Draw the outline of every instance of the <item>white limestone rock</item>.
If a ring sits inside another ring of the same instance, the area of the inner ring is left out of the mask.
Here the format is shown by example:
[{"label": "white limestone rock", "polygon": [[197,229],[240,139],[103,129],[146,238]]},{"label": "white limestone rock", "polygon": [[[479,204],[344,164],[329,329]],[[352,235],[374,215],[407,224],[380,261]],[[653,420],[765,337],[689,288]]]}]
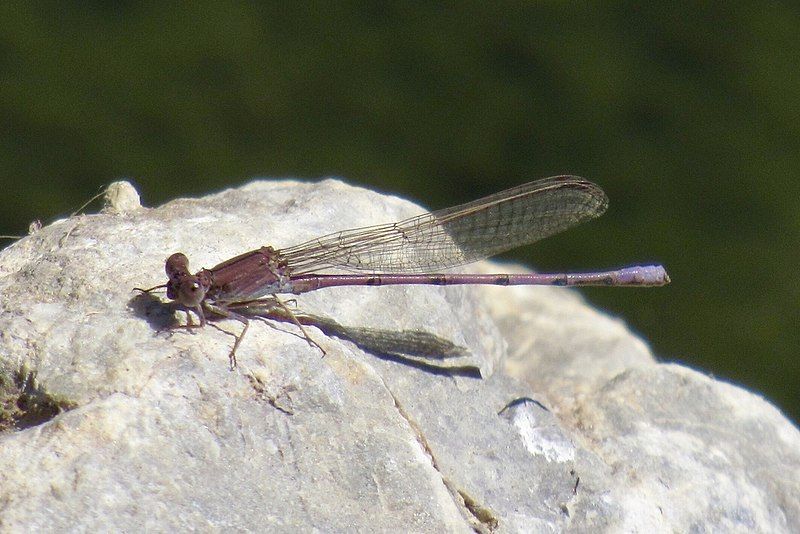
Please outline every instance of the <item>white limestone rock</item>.
[{"label": "white limestone rock", "polygon": [[[159,334],[173,319],[175,307],[139,296],[131,289],[164,283],[163,260],[174,251],[186,252],[196,270],[262,245],[284,247],[337,230],[398,220],[422,211],[410,203],[329,180],[310,183],[287,181],[260,181],[200,199],[180,199],[154,209],[141,208],[133,190],[118,184],[104,213],[57,221],[0,252],[0,517],[0,530],[257,530],[510,532],[573,531],[800,531],[800,433],[779,411],[753,394],[679,366],[657,364],[645,343],[629,333],[622,323],[587,307],[576,292],[559,288],[394,287],[332,288],[297,296],[299,309],[331,317],[345,325],[424,330],[468,348],[470,354],[459,363],[479,366],[484,378],[432,372],[368,353],[310,327],[309,332],[328,354],[307,345],[292,325],[253,323],[238,352],[239,368],[229,371],[227,355],[234,338],[215,327]],[[242,329],[237,321],[223,320],[214,325],[236,334]],[[505,272],[511,267],[484,263],[474,267],[485,272]]]}]

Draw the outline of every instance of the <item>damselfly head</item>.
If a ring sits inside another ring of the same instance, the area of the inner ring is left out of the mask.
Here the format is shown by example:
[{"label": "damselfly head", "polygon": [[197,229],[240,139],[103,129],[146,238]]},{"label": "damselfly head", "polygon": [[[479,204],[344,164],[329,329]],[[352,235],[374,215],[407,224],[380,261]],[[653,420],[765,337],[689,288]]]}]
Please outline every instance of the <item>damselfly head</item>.
[{"label": "damselfly head", "polygon": [[188,258],[182,253],[174,253],[166,260],[165,271],[169,279],[166,285],[168,298],[174,300],[187,307],[197,307],[203,300],[211,284],[211,282],[206,274],[207,270],[202,270],[195,275],[190,274],[188,266]]}]

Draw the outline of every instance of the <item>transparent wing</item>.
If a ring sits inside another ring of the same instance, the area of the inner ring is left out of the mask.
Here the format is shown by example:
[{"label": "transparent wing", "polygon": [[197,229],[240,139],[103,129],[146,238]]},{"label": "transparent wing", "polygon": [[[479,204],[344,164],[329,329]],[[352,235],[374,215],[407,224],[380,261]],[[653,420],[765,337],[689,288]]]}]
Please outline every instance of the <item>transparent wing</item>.
[{"label": "transparent wing", "polygon": [[337,232],[279,251],[286,260],[294,276],[330,269],[392,273],[419,273],[458,266],[489,257],[522,245],[529,244],[601,215],[607,207],[608,201],[603,191],[594,184],[575,176],[558,176],[528,183],[461,205],[414,217],[395,223],[371,226]]}]

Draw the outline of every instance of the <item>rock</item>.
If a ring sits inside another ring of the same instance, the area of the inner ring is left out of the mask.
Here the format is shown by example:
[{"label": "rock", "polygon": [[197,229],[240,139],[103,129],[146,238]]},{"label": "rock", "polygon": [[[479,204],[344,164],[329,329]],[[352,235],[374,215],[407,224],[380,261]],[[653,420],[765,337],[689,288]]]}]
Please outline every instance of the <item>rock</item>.
[{"label": "rock", "polygon": [[[422,212],[413,204],[329,180],[311,183],[288,181],[261,181],[199,199],[180,199],[155,209],[140,208],[134,189],[118,183],[103,213],[56,221],[0,252],[0,520],[2,530],[147,530],[494,531],[800,531],[800,432],[773,407],[755,395],[677,365],[657,363],[644,342],[629,333],[622,322],[588,308],[576,292],[560,288],[432,287],[331,288],[297,296],[297,307],[346,324],[394,331],[423,330],[469,349],[461,364],[479,366],[482,378],[445,369],[435,373],[404,361],[363,352],[350,342],[307,329],[326,354],[307,344],[293,325],[253,322],[238,351],[239,368],[228,370],[228,352],[242,325],[229,319],[192,331],[157,332],[184,314],[162,300],[140,296],[131,289],[164,283],[163,262],[171,252],[184,251],[196,270],[265,244],[282,248],[341,229],[396,220]],[[484,272],[506,272],[511,266],[483,263],[473,267]]]}]

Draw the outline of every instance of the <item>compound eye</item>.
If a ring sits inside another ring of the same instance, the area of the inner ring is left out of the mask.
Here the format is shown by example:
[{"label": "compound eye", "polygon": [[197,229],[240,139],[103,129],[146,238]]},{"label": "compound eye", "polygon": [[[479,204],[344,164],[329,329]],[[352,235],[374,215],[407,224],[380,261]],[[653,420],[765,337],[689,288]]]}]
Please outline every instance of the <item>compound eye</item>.
[{"label": "compound eye", "polygon": [[181,281],[177,299],[182,304],[190,307],[199,305],[205,297],[205,292],[198,280],[194,277],[187,277]]},{"label": "compound eye", "polygon": [[165,267],[166,273],[169,279],[174,281],[183,276],[189,276],[188,263],[188,259],[183,253],[175,253],[166,260]]}]

